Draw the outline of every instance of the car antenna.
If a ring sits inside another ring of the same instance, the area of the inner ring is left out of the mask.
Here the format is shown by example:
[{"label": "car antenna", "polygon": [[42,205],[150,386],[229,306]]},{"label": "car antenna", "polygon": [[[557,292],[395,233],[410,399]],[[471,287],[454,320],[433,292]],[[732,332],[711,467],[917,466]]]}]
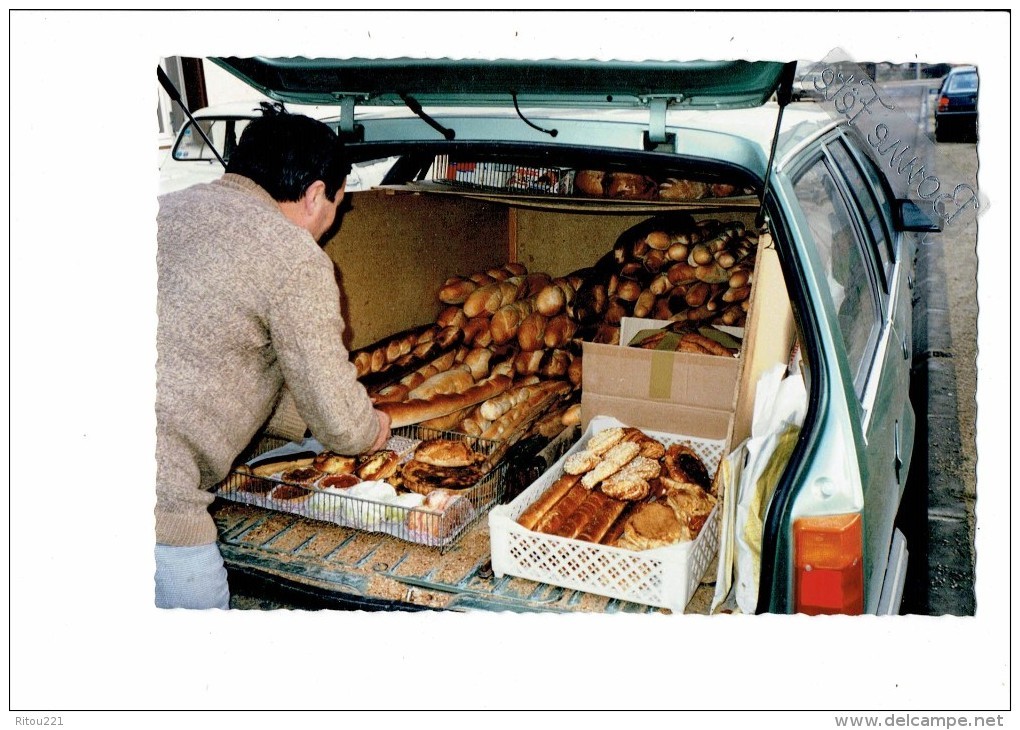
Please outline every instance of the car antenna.
[{"label": "car antenna", "polygon": [[217,159],[226,170],[226,163],[205,132],[184,104],[178,91],[161,67],[157,64],[157,77],[160,83],[171,99],[179,105],[205,142],[215,155]]},{"label": "car antenna", "polygon": [[784,109],[791,102],[796,68],[796,62],[788,62],[784,66],[776,92],[777,101],[779,108],[765,175],[759,210],[756,219],[756,227],[760,229],[764,222],[764,211],[766,195],[768,189],[771,170],[773,166]]}]

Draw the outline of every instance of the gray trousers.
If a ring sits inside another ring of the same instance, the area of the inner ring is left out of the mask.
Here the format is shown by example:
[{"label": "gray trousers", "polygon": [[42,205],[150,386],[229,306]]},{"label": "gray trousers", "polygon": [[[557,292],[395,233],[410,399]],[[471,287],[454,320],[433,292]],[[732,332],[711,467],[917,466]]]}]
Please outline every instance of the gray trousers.
[{"label": "gray trousers", "polygon": [[180,547],[157,544],[155,548],[156,571],[155,576],[155,605],[160,608],[177,608],[200,609],[213,608],[228,609],[230,597],[226,571],[218,546],[214,543],[209,545]]}]

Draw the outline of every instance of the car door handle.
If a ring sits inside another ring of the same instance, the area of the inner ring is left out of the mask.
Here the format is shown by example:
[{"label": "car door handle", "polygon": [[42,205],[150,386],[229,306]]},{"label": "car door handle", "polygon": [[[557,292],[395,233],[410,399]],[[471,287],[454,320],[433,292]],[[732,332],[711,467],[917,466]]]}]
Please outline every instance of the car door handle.
[{"label": "car door handle", "polygon": [[910,349],[908,346],[906,338],[901,338],[901,345],[904,359],[910,359]]},{"label": "car door handle", "polygon": [[894,431],[894,466],[897,482],[901,482],[901,471],[903,466],[903,462],[901,452],[900,421],[896,421]]}]

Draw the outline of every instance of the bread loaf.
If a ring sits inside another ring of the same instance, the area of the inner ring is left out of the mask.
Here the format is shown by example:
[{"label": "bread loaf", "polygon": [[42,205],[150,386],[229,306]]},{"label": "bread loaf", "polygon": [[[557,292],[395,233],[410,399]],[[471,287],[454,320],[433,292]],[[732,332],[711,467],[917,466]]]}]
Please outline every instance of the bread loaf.
[{"label": "bread loaf", "polygon": [[519,375],[523,376],[528,375],[533,375],[538,373],[545,353],[545,349],[532,351],[524,351],[520,352],[515,356],[513,361],[515,372]]},{"label": "bread loaf", "polygon": [[583,372],[582,367],[582,355],[575,355],[569,364],[567,374],[569,382],[575,387],[580,387],[582,383]]},{"label": "bread loaf", "polygon": [[634,317],[645,318],[651,313],[656,301],[656,295],[650,289],[644,289],[639,295],[634,307]]},{"label": "bread loaf", "polygon": [[579,170],[575,173],[574,184],[575,190],[579,191],[583,194],[598,197],[602,197],[605,192],[603,185],[605,179],[606,173],[602,171],[590,170]]},{"label": "bread loaf", "polygon": [[493,314],[503,305],[503,291],[499,282],[480,287],[470,294],[463,304],[464,314],[470,318],[477,317],[485,313]]},{"label": "bread loaf", "polygon": [[537,294],[535,298],[535,308],[538,312],[547,317],[553,317],[562,312],[566,304],[566,296],[563,288],[558,283],[547,283]]},{"label": "bread loaf", "polygon": [[476,347],[469,351],[465,356],[464,363],[469,369],[471,376],[476,382],[489,375],[490,363],[493,354],[492,350],[486,347]]},{"label": "bread loaf", "polygon": [[457,276],[448,278],[438,293],[439,300],[446,304],[463,304],[471,293],[478,288],[478,283]]},{"label": "bread loaf", "polygon": [[543,377],[553,379],[562,378],[567,375],[572,356],[566,350],[560,349],[553,349],[551,350],[546,350],[546,355],[543,359],[540,365],[539,372]]},{"label": "bread loaf", "polygon": [[651,199],[657,195],[657,186],[654,180],[646,176],[634,173],[613,172],[608,185],[605,189],[605,195],[611,198],[628,199]]},{"label": "bread loaf", "polygon": [[579,483],[575,482],[562,498],[550,509],[546,512],[544,517],[539,521],[534,530],[548,534],[555,534],[569,517],[580,505],[588,495],[588,490]]},{"label": "bread loaf", "polygon": [[385,387],[374,393],[371,397],[374,403],[394,402],[398,402],[406,400],[410,391],[408,387],[401,383],[396,383]]},{"label": "bread loaf", "polygon": [[578,483],[579,476],[564,475],[558,479],[539,497],[521,513],[517,520],[518,524],[529,530],[534,530],[536,526],[555,505]]},{"label": "bread loaf", "polygon": [[542,413],[553,403],[569,393],[572,389],[569,385],[560,381],[548,381],[529,386],[529,396],[526,400],[515,405],[498,418],[493,420],[490,426],[482,432],[482,437],[491,440],[504,440],[517,431],[521,426]]},{"label": "bread loaf", "polygon": [[437,395],[429,399],[410,400],[400,403],[386,403],[378,405],[378,409],[387,413],[391,419],[391,427],[396,428],[417,423],[449,414],[467,407],[478,404],[507,390],[512,384],[512,379],[505,375],[494,375],[460,392]]},{"label": "bread loaf", "polygon": [[545,326],[544,339],[544,346],[547,348],[561,348],[571,341],[575,334],[577,327],[576,323],[565,314],[560,314],[549,319]]},{"label": "bread loaf", "polygon": [[492,317],[490,328],[493,344],[503,345],[517,338],[520,325],[532,312],[533,302],[529,299],[517,301],[500,308]]},{"label": "bread loaf", "polygon": [[527,352],[544,349],[544,338],[547,318],[539,312],[535,311],[528,315],[520,324],[518,331],[518,342],[522,351]]},{"label": "bread loaf", "polygon": [[577,539],[595,543],[599,543],[616,521],[627,508],[630,503],[612,498],[598,491],[590,492],[589,498],[597,499],[598,510],[594,518],[581,528],[576,535]]},{"label": "bread loaf", "polygon": [[420,423],[421,426],[441,431],[449,431],[456,430],[461,426],[464,421],[477,406],[467,406],[467,407],[449,414],[435,418],[428,419]]},{"label": "bread loaf", "polygon": [[471,374],[470,366],[465,365],[459,365],[431,377],[415,388],[409,391],[407,400],[429,399],[437,395],[461,392],[474,385],[475,381]]}]

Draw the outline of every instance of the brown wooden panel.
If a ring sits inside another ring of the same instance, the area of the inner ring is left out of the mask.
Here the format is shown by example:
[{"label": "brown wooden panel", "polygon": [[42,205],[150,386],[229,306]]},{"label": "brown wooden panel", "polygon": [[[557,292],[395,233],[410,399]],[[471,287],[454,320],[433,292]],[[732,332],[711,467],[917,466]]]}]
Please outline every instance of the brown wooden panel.
[{"label": "brown wooden panel", "polygon": [[342,305],[348,327],[345,343],[352,350],[367,345],[396,332],[433,321],[441,308],[435,294],[445,279],[454,274],[467,274],[504,264],[508,253],[508,212],[505,206],[456,198],[370,191],[351,195],[352,201],[338,232],[325,246],[325,250],[339,266]]}]

